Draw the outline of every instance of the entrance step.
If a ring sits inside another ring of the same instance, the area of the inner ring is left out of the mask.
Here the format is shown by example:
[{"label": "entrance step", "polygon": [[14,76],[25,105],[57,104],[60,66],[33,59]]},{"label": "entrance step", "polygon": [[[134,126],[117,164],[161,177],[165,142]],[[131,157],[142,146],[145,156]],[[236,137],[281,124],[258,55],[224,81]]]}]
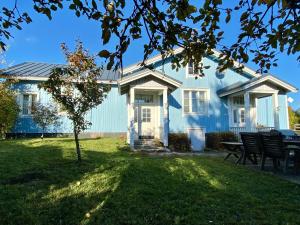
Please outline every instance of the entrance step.
[{"label": "entrance step", "polygon": [[135,140],[134,145],[134,149],[140,151],[165,151],[165,148],[157,145],[156,141],[153,139],[138,139],[140,140]]}]

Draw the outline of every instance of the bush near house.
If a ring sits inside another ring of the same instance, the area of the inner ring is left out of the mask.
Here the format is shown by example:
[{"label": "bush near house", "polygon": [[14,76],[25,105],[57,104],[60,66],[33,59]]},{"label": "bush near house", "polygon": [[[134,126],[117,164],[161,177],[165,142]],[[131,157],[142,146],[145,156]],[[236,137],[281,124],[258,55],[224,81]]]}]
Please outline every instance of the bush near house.
[{"label": "bush near house", "polygon": [[173,151],[175,151],[186,152],[191,151],[190,145],[190,141],[187,134],[185,133],[170,133],[168,139],[169,137],[169,149]]},{"label": "bush near house", "polygon": [[219,150],[223,149],[223,147],[221,143],[223,141],[237,141],[237,138],[233,132],[210,132],[212,133],[207,133],[205,134],[206,142],[206,148],[212,149]]},{"label": "bush near house", "polygon": [[9,132],[14,125],[19,113],[19,107],[16,101],[16,97],[14,92],[13,91],[9,89],[9,87],[11,83],[9,82],[3,82],[1,83],[0,84],[0,138],[5,138],[7,132]]}]

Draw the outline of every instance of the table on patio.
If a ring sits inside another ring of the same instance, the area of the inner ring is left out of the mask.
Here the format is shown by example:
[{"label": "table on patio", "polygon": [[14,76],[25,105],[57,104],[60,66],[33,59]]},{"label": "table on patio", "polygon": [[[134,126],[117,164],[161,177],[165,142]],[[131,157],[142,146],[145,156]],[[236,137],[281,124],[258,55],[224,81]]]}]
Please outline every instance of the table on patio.
[{"label": "table on patio", "polygon": [[236,164],[238,164],[242,160],[244,152],[243,147],[243,143],[241,142],[221,142],[221,145],[222,143],[224,147],[226,152],[228,153],[224,159],[225,160],[226,160],[232,155],[236,157],[237,159]]},{"label": "table on patio", "polygon": [[[294,151],[295,155],[295,160],[294,165],[296,172],[300,171],[300,140],[295,140],[285,139],[287,140],[283,140],[283,143],[287,146],[293,147],[292,150]],[[294,147],[295,145],[296,147],[296,148]],[[287,148],[285,149],[290,149],[288,148]]]}]

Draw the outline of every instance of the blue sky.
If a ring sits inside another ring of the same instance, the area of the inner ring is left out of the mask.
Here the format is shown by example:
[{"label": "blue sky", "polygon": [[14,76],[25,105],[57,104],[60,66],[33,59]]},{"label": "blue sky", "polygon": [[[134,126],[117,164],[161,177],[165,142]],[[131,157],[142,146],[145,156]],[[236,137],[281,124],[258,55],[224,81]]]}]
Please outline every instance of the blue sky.
[{"label": "blue sky", "polygon": [[[106,46],[102,46],[101,39],[101,29],[99,23],[94,21],[90,21],[83,17],[78,18],[69,10],[60,11],[55,13],[51,22],[46,16],[35,13],[32,9],[30,4],[19,1],[21,10],[29,11],[33,21],[31,24],[23,26],[23,30],[19,31],[15,30],[11,33],[15,37],[7,42],[9,48],[5,55],[6,60],[9,65],[13,65],[27,61],[33,61],[55,63],[64,63],[65,61],[60,49],[60,43],[65,42],[69,47],[73,47],[76,39],[82,40],[85,46],[90,52],[95,54],[103,48],[114,50],[114,43],[112,42]],[[288,56],[283,54],[279,54],[278,67],[272,68],[269,72],[290,83],[300,89],[300,65],[297,61],[295,56]],[[142,60],[144,39],[132,42],[132,44],[124,57],[124,62],[125,66],[136,62]],[[224,43],[232,43],[236,35],[240,31],[237,28],[238,23],[233,22],[230,26],[223,24],[226,29]],[[296,109],[300,108],[300,93],[292,93],[288,95],[294,99],[294,101],[291,106]],[[0,7],[10,2],[14,1],[5,0],[0,2]],[[248,66],[256,70],[258,67],[253,63],[249,63]],[[232,21],[238,21],[238,16],[233,16]]]}]

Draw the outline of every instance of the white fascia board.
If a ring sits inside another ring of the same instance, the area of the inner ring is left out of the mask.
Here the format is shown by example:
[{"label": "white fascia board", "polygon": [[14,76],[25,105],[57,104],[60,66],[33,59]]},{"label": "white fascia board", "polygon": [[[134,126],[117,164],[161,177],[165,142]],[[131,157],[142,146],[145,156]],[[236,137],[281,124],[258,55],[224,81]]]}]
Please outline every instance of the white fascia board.
[{"label": "white fascia board", "polygon": [[127,77],[120,79],[118,83],[119,83],[120,86],[124,85],[138,79],[145,77],[149,75],[152,75],[162,80],[175,86],[176,87],[180,87],[181,85],[181,83],[177,82],[176,81],[165,76],[161,74],[151,70],[147,69],[147,70],[141,72],[136,74],[137,75]]},{"label": "white fascia board", "polygon": [[243,87],[238,87],[234,89],[221,94],[218,96],[223,97],[237,92],[244,91],[254,86],[264,82],[267,81],[269,81],[284,88],[289,91],[293,92],[297,92],[299,90],[293,86],[285,82],[280,80],[277,78],[270,75],[268,75],[256,81],[252,82],[248,84]]}]

